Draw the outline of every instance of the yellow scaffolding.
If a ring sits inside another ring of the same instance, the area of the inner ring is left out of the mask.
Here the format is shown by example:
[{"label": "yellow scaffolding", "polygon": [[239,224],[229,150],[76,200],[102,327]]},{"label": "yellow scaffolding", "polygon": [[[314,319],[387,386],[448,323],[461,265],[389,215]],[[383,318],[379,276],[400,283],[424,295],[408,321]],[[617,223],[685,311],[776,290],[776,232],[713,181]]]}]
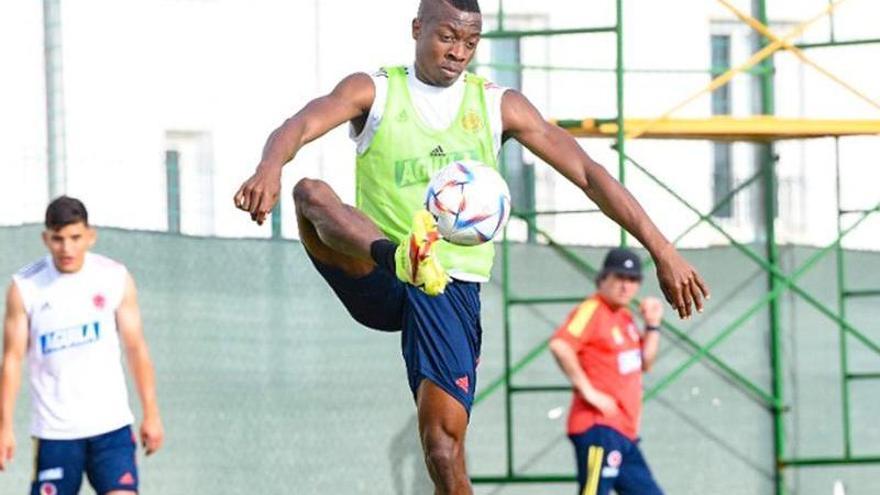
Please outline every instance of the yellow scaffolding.
[{"label": "yellow scaffolding", "polygon": [[[648,129],[639,137],[651,139],[699,139],[717,141],[750,141],[767,142],[779,140],[866,135],[880,135],[880,120],[801,119],[783,118],[767,115],[758,115],[742,118],[737,118],[726,116],[717,116],[709,118],[667,118],[663,120],[636,118],[624,118],[624,129]],[[581,121],[575,120],[565,120],[553,121],[577,137],[599,137],[616,138],[618,130],[617,120],[586,119]]]}]

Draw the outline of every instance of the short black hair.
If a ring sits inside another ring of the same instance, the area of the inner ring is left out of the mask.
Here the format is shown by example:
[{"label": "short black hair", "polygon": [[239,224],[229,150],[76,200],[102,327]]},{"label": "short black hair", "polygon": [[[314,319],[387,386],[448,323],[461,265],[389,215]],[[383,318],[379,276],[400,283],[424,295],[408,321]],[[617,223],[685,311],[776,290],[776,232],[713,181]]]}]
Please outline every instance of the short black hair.
[{"label": "short black hair", "polygon": [[444,0],[446,1],[458,10],[468,12],[477,13],[481,13],[481,12],[478,0]]},{"label": "short black hair", "polygon": [[478,0],[421,0],[419,6],[419,13],[420,17],[425,11],[425,8],[430,4],[439,2],[443,2],[452,6],[458,10],[468,12],[481,14],[481,12]]},{"label": "short black hair", "polygon": [[81,222],[88,226],[88,213],[83,203],[78,199],[67,196],[60,196],[51,202],[46,209],[45,220],[45,228],[53,230],[58,230],[66,226]]}]

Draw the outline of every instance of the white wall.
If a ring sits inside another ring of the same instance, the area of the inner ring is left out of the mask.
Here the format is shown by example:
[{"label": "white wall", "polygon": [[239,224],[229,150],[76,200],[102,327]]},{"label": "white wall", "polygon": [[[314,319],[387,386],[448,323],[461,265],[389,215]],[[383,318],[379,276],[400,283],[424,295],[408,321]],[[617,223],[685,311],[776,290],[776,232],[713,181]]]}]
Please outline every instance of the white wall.
[{"label": "white wall", "polygon": [[42,36],[42,11],[40,2],[27,2],[18,1],[0,3],[0,60],[4,61],[0,75],[0,224],[15,224],[40,218],[40,209],[45,208],[47,191],[46,157],[45,98],[45,87],[43,75]]},{"label": "white wall", "polygon": [[[232,208],[231,195],[255,166],[267,134],[316,94],[328,91],[344,74],[412,60],[409,22],[418,3],[414,0],[387,0],[381,3],[340,0],[253,1],[229,0],[70,0],[62,3],[68,191],[85,199],[97,225],[163,230],[166,226],[164,153],[169,133],[206,133],[213,147],[213,202],[202,209],[213,214],[203,232],[224,236],[268,236],[268,226],[258,227]],[[17,0],[0,4],[0,59],[5,61],[0,91],[0,225],[39,221],[46,202],[45,131],[41,1]],[[709,65],[709,33],[729,28],[734,38],[733,63],[743,62],[750,54],[750,31],[716,2],[629,0],[625,4],[625,62],[630,69],[706,69]],[[780,143],[780,241],[816,244],[830,243],[835,234],[834,141],[827,139]],[[777,55],[777,113],[788,117],[877,118],[879,112],[786,53]],[[614,117],[615,87],[612,73],[526,71],[523,90],[549,118]],[[637,140],[627,144],[627,152],[701,210],[710,209],[712,199],[711,146],[705,142]],[[296,236],[289,191],[296,179],[305,175],[327,179],[347,201],[353,198],[353,148],[341,128],[304,150],[285,174],[284,234]],[[630,74],[626,77],[626,114],[635,117],[654,117],[708,84],[708,73]],[[577,35],[524,40],[523,60],[526,64],[613,68],[615,39],[608,35]],[[568,27],[614,24],[613,1],[554,0],[553,3],[505,0],[505,10],[524,27]],[[841,139],[846,207],[868,207],[877,201],[879,137]],[[810,50],[806,54],[879,101],[880,88],[871,74],[880,46]],[[673,238],[697,218],[630,166],[626,182],[667,235]],[[599,214],[544,220],[560,239],[571,242],[614,243],[618,230]],[[835,20],[838,39],[877,37],[880,5],[870,0],[851,0],[840,7]],[[591,208],[584,196],[545,166],[538,166],[538,208]],[[774,30],[783,32],[827,6],[826,0],[768,0]],[[756,241],[757,194],[746,194],[736,200],[734,219],[721,222],[741,241]],[[748,76],[739,76],[732,84],[733,113],[740,116],[752,113],[754,92]],[[616,175],[618,161],[607,140],[584,140],[584,148]],[[743,180],[754,170],[751,146],[743,143],[735,148],[736,179]],[[878,248],[877,222],[854,231],[848,246]],[[703,225],[684,240],[685,245],[698,246],[725,242],[722,236]],[[710,115],[710,98],[705,95],[675,114],[684,118]],[[806,32],[803,40],[820,41],[829,35],[825,19]],[[487,29],[494,28],[495,2],[483,1]],[[488,60],[489,42],[484,42],[481,60]],[[748,11],[750,1],[738,0],[738,8]]]}]

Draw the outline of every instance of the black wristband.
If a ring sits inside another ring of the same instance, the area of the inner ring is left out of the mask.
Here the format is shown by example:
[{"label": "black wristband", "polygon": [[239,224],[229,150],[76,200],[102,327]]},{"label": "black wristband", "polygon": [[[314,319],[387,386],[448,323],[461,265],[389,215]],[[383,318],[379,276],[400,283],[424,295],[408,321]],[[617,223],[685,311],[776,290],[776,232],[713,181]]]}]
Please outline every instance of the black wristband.
[{"label": "black wristband", "polygon": [[645,330],[647,332],[656,331],[660,331],[661,327],[660,326],[656,326],[646,325]]}]

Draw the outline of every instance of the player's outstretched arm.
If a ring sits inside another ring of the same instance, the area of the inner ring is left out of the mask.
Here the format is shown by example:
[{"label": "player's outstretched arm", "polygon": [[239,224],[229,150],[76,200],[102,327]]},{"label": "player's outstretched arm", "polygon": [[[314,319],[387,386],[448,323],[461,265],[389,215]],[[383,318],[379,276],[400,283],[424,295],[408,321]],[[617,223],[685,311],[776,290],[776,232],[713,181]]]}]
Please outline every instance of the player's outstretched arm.
[{"label": "player's outstretched arm", "polygon": [[16,398],[20,385],[22,363],[26,354],[28,338],[28,317],[21,296],[14,282],[9,288],[6,297],[6,312],[4,322],[3,355],[2,368],[0,372],[0,470],[5,470],[14,456],[16,445],[14,434],[14,409]]},{"label": "player's outstretched arm", "polygon": [[132,373],[141,403],[143,415],[142,424],[140,428],[140,440],[148,456],[160,448],[164,439],[164,429],[162,424],[157,400],[154,371],[145,339],[143,333],[143,328],[134,280],[130,275],[126,275],[126,284],[122,302],[116,311],[117,326],[129,368]]},{"label": "player's outstretched arm", "polygon": [[651,254],[657,265],[657,276],[665,296],[682,318],[691,317],[693,306],[700,312],[703,307],[703,298],[709,296],[708,288],[694,268],[686,262],[657,228],[634,197],[600,165],[592,160],[566,131],[546,121],[529,101],[519,92],[509,89],[504,95],[502,103],[502,114],[505,136],[513,137],[579,187],[610,218],[634,235]]},{"label": "player's outstretched arm", "polygon": [[365,73],[356,73],[346,77],[336,86],[330,94],[314,99],[293,116],[288,119],[277,129],[271,133],[264,147],[261,160],[254,174],[239,188],[234,197],[236,207],[249,213],[254,221],[261,225],[278,200],[281,184],[281,171],[283,166],[294,158],[297,152],[306,144],[322,136],[329,131],[344,123],[368,114],[375,96],[375,89],[371,78]]}]

